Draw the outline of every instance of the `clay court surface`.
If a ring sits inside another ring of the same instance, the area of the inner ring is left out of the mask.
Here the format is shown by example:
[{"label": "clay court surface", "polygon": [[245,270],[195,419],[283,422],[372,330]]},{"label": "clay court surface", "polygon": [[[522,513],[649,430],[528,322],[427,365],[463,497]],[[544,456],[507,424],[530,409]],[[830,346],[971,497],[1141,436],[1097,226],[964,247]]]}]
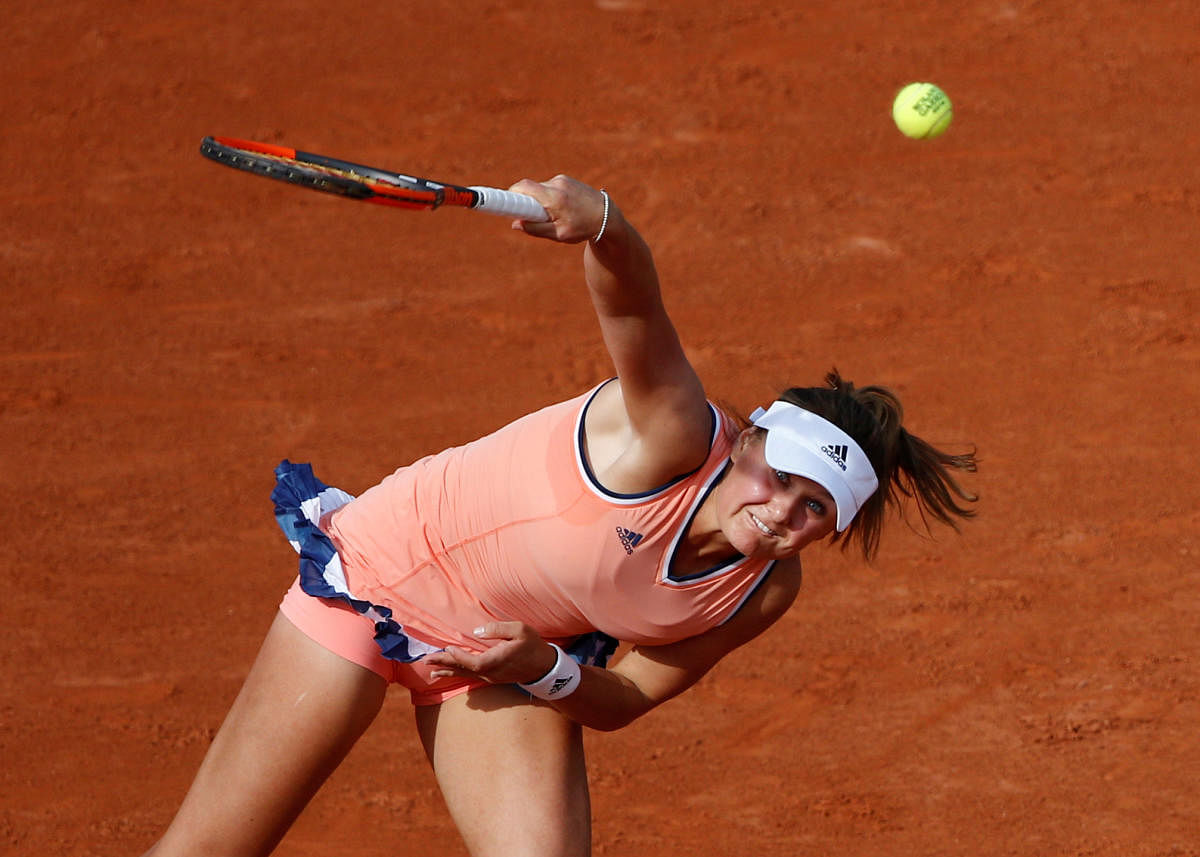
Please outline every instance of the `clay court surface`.
[{"label": "clay court surface", "polygon": [[[250,664],[295,566],[267,502],[278,459],[312,461],[321,476],[355,493],[415,457],[477,436],[534,407],[583,391],[609,371],[581,281],[580,249],[524,239],[499,219],[460,211],[408,213],[343,201],[234,173],[197,155],[206,133],[265,140],[463,183],[500,184],[564,172],[606,189],[654,245],[668,303],[711,395],[748,411],[787,384],[817,384],[828,368],[899,391],[914,431],[950,448],[979,447],[980,517],[960,534],[927,539],[895,526],[873,568],[820,546],[807,553],[805,593],[787,618],[685,695],[619,733],[588,736],[598,855],[745,855],[1179,857],[1200,855],[1200,492],[1197,469],[1200,67],[1195,5],[1179,2],[625,0],[566,2],[58,2],[9,1],[4,10],[0,214],[0,467],[6,498],[0,701],[0,853],[16,855],[136,855],[166,826]],[[417,744],[406,693],[393,693],[381,717],[278,850],[287,857],[463,854]],[[892,92],[919,78],[941,83],[957,105],[950,133],[931,144],[902,139],[888,117]]]}]

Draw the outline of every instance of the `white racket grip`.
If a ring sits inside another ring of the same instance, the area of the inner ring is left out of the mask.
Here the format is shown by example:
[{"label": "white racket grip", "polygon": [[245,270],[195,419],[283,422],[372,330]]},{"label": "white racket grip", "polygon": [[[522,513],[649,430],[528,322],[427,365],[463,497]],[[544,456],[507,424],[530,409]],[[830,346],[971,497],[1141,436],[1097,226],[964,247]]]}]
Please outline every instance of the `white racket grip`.
[{"label": "white racket grip", "polygon": [[544,222],[549,219],[545,209],[534,199],[527,195],[490,187],[472,186],[469,189],[479,194],[479,201],[472,207],[476,210],[533,222]]}]

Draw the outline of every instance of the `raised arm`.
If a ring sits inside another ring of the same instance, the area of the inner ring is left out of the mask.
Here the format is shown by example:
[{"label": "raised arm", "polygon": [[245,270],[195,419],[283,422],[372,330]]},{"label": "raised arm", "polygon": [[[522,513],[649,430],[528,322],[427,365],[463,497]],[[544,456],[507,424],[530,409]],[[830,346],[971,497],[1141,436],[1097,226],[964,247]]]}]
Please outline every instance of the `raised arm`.
[{"label": "raised arm", "polygon": [[[511,188],[538,198],[552,218],[547,223],[519,223],[526,233],[564,243],[588,242],[584,252],[585,279],[609,355],[620,383],[596,402],[588,426],[590,450],[599,475],[611,464],[618,484],[604,483],[617,490],[647,490],[700,464],[709,446],[711,424],[703,387],[687,358],[661,298],[657,273],[650,248],[613,201],[597,190],[561,175],[545,183],[522,181]],[[603,225],[603,237],[595,240]]]}]

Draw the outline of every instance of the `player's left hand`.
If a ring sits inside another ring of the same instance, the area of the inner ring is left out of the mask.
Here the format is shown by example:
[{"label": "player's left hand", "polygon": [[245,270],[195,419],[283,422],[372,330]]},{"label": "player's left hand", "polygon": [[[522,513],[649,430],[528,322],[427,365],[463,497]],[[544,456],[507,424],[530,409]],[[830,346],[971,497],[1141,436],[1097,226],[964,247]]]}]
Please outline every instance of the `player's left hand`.
[{"label": "player's left hand", "polygon": [[426,656],[425,662],[442,667],[430,673],[432,679],[452,676],[476,677],[496,684],[533,683],[553,669],[557,658],[555,650],[533,629],[518,621],[490,623],[474,631],[472,635],[489,647],[478,654],[457,646],[448,646],[442,651]]}]

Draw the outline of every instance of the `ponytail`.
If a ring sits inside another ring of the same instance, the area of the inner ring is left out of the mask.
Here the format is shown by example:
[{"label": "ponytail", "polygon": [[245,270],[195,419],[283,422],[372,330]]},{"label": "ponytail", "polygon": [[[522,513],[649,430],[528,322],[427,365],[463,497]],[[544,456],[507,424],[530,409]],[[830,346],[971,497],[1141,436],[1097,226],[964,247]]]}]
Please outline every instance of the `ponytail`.
[{"label": "ponytail", "polygon": [[902,520],[908,520],[908,507],[915,505],[925,531],[930,533],[933,521],[958,529],[958,519],[970,519],[976,513],[967,504],[976,502],[977,496],[966,491],[958,483],[956,473],[976,471],[975,451],[961,454],[946,453],[907,431],[903,425],[903,409],[897,396],[886,388],[873,386],[858,388],[843,379],[835,369],[826,375],[826,387],[789,389],[778,398],[806,409],[836,424],[860,445],[873,466],[879,481],[879,488],[864,504],[848,528],[832,538],[835,542],[843,539],[842,548],[857,542],[868,562],[877,554],[887,509],[894,509]]}]

